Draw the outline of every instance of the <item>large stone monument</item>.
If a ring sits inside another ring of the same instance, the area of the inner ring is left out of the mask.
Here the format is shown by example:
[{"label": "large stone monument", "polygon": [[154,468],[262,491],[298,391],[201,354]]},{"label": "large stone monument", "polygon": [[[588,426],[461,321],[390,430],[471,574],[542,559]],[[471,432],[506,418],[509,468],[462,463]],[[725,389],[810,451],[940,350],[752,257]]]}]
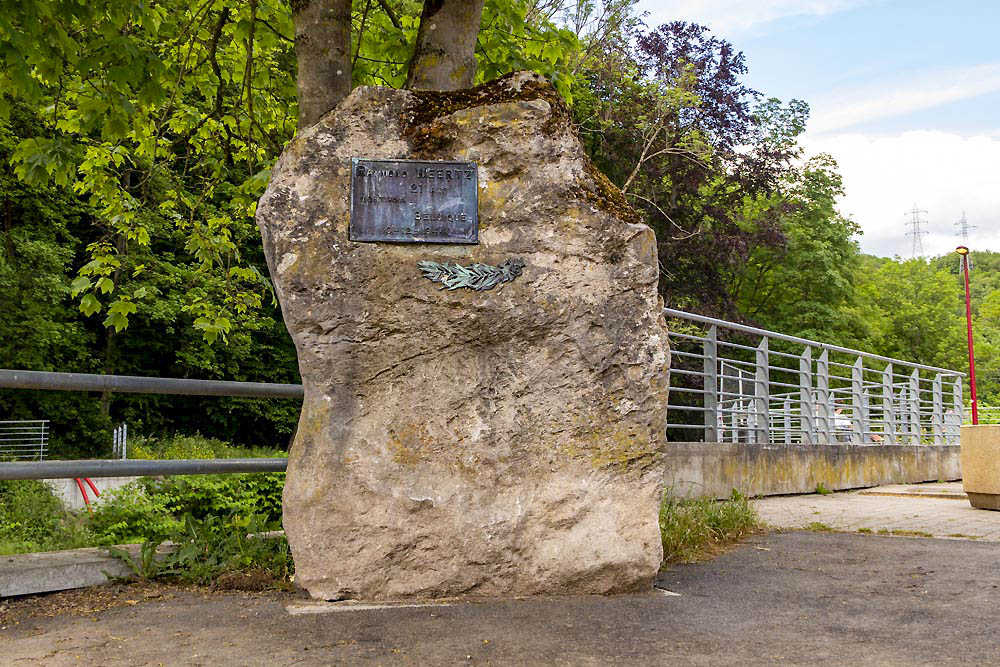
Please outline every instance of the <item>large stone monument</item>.
[{"label": "large stone monument", "polygon": [[287,145],[256,213],[285,322],[296,344],[305,391],[303,410],[289,459],[283,521],[296,563],[296,580],[318,599],[394,599],[464,595],[609,593],[649,587],[662,559],[657,514],[661,488],[669,355],[657,284],[655,236],[585,155],[563,102],[543,78],[520,72],[472,90],[444,93],[363,87]]}]

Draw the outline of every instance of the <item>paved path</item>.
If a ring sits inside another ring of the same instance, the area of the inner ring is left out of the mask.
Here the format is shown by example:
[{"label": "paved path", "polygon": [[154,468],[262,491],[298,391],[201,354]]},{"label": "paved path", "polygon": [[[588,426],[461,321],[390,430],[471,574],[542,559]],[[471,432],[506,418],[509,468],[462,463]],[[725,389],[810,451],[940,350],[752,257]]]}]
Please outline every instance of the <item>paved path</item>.
[{"label": "paved path", "polygon": [[936,537],[971,538],[986,541],[1000,541],[1000,512],[972,508],[961,492],[961,482],[945,484],[897,485],[825,495],[815,494],[764,498],[754,502],[762,519],[771,526],[796,529],[829,527],[835,530],[854,531],[899,531],[930,535]]},{"label": "paved path", "polygon": [[5,613],[0,600],[0,665],[49,667],[164,665],[175,667],[267,666],[487,666],[645,667],[652,665],[726,667],[804,666],[816,667],[911,667],[921,665],[1000,665],[996,615],[1000,605],[1000,544],[968,540],[916,539],[842,533],[791,532],[760,536],[710,562],[675,567],[659,577],[659,585],[679,595],[656,592],[631,596],[488,601],[440,607],[354,610],[337,613],[293,615],[284,610],[290,599],[272,594],[211,593],[165,589],[146,595],[142,589],[121,588],[119,606],[72,615],[56,604],[51,616],[32,616],[31,609],[45,600],[15,600]]}]

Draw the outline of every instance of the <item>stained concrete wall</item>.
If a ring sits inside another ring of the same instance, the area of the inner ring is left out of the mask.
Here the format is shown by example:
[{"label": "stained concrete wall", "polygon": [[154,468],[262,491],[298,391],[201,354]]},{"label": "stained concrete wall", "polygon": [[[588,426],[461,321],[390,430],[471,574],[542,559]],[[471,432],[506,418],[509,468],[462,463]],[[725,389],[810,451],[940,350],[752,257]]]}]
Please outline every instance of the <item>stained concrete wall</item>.
[{"label": "stained concrete wall", "polygon": [[960,447],[956,445],[856,445],[847,444],[803,445],[685,442],[667,443],[666,487],[676,496],[691,497],[710,496],[719,498],[728,497],[734,488],[749,495],[760,496],[814,492],[820,482],[829,490],[841,490],[889,484],[961,479]]},{"label": "stained concrete wall", "polygon": [[[85,505],[82,495],[74,479],[69,478],[65,479],[55,479],[43,480],[63,502],[67,509],[78,510],[84,509]],[[124,476],[120,477],[108,477],[92,478],[91,480],[102,495],[107,491],[120,488],[131,482],[142,478],[134,476]],[[82,480],[89,499],[93,502],[95,498],[93,491],[87,483]]]}]

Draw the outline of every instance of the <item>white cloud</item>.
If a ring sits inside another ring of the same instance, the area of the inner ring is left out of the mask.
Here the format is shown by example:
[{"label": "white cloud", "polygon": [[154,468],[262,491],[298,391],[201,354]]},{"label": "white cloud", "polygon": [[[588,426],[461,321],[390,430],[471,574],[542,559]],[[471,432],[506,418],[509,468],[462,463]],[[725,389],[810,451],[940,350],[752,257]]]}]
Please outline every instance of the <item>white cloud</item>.
[{"label": "white cloud", "polygon": [[891,117],[980,96],[1000,90],[1000,64],[993,63],[957,68],[944,68],[907,74],[905,80],[883,81],[860,88],[835,90],[811,99],[812,115],[809,122],[809,131],[818,133],[839,130],[870,121]]},{"label": "white cloud", "polygon": [[1000,250],[1000,139],[984,136],[969,137],[937,131],[921,130],[883,137],[873,137],[860,134],[806,135],[802,142],[809,154],[825,152],[836,157],[847,194],[838,206],[842,213],[849,215],[862,227],[864,234],[860,240],[863,251],[876,255],[910,257],[912,249],[911,237],[905,237],[907,212],[914,204],[927,211],[925,229],[930,233],[922,239],[926,256],[950,253],[960,242],[954,224],[965,210],[969,223],[977,227],[970,232],[969,246],[973,249]]},{"label": "white cloud", "polygon": [[654,0],[640,0],[639,11],[648,11],[647,24],[653,27],[674,20],[682,20],[706,25],[716,33],[728,37],[783,18],[797,16],[826,16],[867,3],[867,0]]}]

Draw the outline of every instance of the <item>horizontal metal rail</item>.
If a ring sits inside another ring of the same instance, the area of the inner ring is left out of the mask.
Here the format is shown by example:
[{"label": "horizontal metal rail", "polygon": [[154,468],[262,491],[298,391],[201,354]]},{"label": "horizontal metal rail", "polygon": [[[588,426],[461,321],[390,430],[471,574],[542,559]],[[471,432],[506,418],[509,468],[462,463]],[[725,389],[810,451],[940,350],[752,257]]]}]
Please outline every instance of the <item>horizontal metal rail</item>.
[{"label": "horizontal metal rail", "polygon": [[[663,314],[689,320],[773,339],[813,347],[832,352],[838,352],[888,363],[900,363],[900,360],[843,347],[770,331],[749,326],[669,308],[663,308]],[[908,367],[954,375],[966,376],[965,374],[957,371],[915,363],[905,362]]]},{"label": "horizontal metal rail", "polygon": [[107,391],[123,393],[139,393],[185,395],[301,399],[304,394],[302,385],[290,384],[246,382],[168,378],[32,371],[0,369],[0,388],[75,391]]},{"label": "horizontal metal rail", "polygon": [[239,459],[131,460],[68,460],[25,463],[11,462],[0,462],[0,480],[51,479],[65,478],[180,475],[279,472],[285,472],[287,465],[287,458],[243,458]]}]

